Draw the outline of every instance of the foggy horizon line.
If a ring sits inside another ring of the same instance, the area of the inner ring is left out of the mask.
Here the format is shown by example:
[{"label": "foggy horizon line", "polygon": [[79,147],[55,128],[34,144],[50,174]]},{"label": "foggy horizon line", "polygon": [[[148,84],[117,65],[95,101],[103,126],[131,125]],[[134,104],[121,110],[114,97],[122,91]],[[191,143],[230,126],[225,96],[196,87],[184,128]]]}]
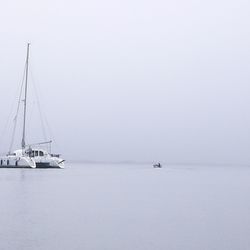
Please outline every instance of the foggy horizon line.
[{"label": "foggy horizon line", "polygon": [[94,164],[127,164],[147,165],[151,165],[159,162],[163,165],[168,166],[247,166],[245,167],[249,166],[250,168],[250,163],[232,163],[226,162],[222,163],[218,162],[170,162],[157,160],[155,161],[126,160],[112,160],[114,161],[108,160],[90,160],[82,159],[78,160],[66,159],[66,162],[70,164],[70,163],[74,163]]}]

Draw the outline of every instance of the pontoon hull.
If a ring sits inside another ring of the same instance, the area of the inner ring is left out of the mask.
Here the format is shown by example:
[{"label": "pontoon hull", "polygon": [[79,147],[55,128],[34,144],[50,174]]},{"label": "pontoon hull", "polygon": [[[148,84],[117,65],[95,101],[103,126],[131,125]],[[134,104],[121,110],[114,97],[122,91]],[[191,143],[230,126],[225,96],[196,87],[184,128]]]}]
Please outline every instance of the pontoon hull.
[{"label": "pontoon hull", "polygon": [[29,157],[24,157],[26,156],[20,157],[10,156],[0,157],[0,168],[36,168],[36,164],[34,160]]}]

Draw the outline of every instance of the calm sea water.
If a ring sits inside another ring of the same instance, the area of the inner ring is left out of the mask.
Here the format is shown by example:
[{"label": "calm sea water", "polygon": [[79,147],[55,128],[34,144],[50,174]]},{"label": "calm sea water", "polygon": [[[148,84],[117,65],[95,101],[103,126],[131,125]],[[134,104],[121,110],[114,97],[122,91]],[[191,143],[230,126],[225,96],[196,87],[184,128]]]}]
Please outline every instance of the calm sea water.
[{"label": "calm sea water", "polygon": [[67,168],[63,170],[33,169],[0,169],[0,250],[53,250],[57,249],[86,250],[204,250],[250,250],[250,168],[237,166],[231,167],[171,166],[160,169],[154,169],[149,165],[67,164]]}]

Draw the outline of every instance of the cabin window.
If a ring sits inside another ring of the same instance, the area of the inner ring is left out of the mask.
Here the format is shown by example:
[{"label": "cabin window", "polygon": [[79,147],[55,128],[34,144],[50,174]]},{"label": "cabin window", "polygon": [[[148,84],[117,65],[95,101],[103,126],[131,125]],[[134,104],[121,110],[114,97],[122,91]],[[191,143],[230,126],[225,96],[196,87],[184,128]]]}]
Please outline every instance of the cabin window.
[{"label": "cabin window", "polygon": [[9,165],[9,160],[7,160],[7,165]]},{"label": "cabin window", "polygon": [[1,159],[1,166],[3,162]]},{"label": "cabin window", "polygon": [[30,156],[30,157],[34,157],[34,151],[31,151]]},{"label": "cabin window", "polygon": [[44,156],[44,153],[41,151],[39,151],[39,156]]},{"label": "cabin window", "polygon": [[35,151],[35,156],[38,156],[38,151]]}]

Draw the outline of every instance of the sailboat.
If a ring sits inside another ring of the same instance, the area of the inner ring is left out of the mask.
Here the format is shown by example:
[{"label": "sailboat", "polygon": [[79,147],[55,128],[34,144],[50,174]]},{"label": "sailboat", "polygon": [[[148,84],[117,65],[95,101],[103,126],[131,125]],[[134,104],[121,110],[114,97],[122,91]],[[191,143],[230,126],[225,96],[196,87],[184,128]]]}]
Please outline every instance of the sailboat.
[{"label": "sailboat", "polygon": [[[64,159],[60,158],[60,154],[53,154],[41,148],[40,146],[46,144],[50,144],[52,143],[51,139],[50,141],[42,142],[34,144],[26,144],[26,134],[27,102],[28,79],[29,67],[29,62],[30,42],[27,45],[27,51],[25,67],[25,85],[24,89],[23,112],[23,121],[22,132],[21,149],[18,149],[13,152],[9,151],[7,155],[0,157],[0,168],[59,168],[64,168]],[[22,89],[21,92],[22,95]]]}]

